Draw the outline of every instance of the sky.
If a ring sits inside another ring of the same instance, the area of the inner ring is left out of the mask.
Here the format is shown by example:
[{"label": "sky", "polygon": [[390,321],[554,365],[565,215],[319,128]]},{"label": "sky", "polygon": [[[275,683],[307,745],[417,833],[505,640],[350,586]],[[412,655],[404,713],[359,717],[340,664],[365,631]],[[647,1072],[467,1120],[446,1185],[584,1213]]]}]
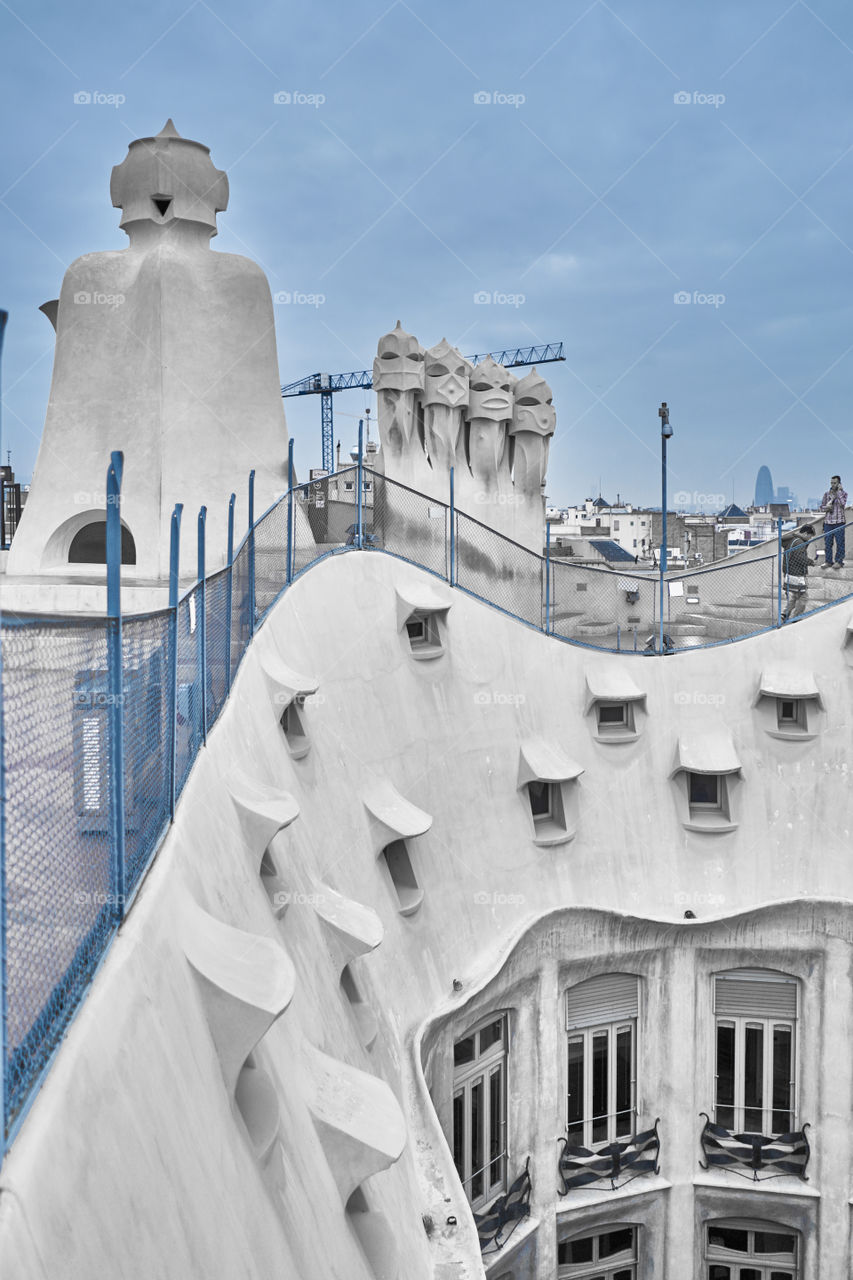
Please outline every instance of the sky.
[{"label": "sky", "polygon": [[[465,354],[562,340],[566,361],[543,366],[558,413],[547,482],[548,500],[563,506],[597,494],[644,504],[660,503],[660,402],[670,406],[669,490],[680,506],[710,509],[751,501],[760,464],[802,498],[822,495],[833,472],[853,480],[853,217],[853,8],[843,0],[718,0],[706,6],[651,0],[549,0],[539,3],[306,0],[248,4],[225,0],[118,5],[100,0],[0,0],[3,131],[0,176],[0,306],[9,312],[3,359],[2,445],[21,480],[32,474],[49,394],[54,334],[39,305],[58,296],[63,273],[78,255],[127,245],[108,195],[110,171],[136,137],[152,136],[171,116],[181,134],[210,145],[213,162],[228,172],[231,195],[213,250],[247,255],[264,267],[273,293],[292,298],[275,306],[280,380],[371,368],[378,338],[399,320],[428,347],[445,336]],[[320,463],[320,398],[284,401],[300,474]],[[348,454],[373,393],[353,390],[335,396],[335,434]]]}]

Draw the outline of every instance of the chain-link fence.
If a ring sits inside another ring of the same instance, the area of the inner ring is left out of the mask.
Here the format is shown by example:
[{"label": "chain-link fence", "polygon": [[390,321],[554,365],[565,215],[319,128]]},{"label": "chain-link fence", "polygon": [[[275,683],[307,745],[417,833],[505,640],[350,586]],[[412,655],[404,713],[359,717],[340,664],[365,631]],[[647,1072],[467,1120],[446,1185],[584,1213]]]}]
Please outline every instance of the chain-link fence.
[{"label": "chain-link fence", "polygon": [[173,696],[170,674],[172,669],[170,612],[165,611],[144,617],[128,619],[123,626],[123,710],[125,787],[124,795],[125,855],[126,863],[125,892],[129,895],[139,882],[151,853],[170,817],[170,757],[163,747],[172,718]]},{"label": "chain-link fence", "polygon": [[387,479],[380,473],[365,468],[363,486],[364,492],[362,544],[365,549],[377,549],[413,563],[443,577],[449,574],[449,507],[399,483]]},{"label": "chain-link fence", "polygon": [[177,598],[177,554],[173,555],[173,607],[122,621],[120,651],[112,642],[118,619],[40,617],[2,620],[5,822],[0,902],[5,948],[0,954],[6,993],[3,1037],[4,1135],[12,1134],[163,836],[201,746],[227,701],[235,673],[254,633],[290,580],[327,555],[360,548],[385,552],[429,571],[517,619],[569,643],[613,651],[655,653],[715,644],[775,627],[853,593],[853,573],[844,566],[844,528],[812,536],[808,528],[715,564],[660,574],[626,561],[581,560],[525,548],[463,512],[357,465],[296,487],[254,525],[229,564]]},{"label": "chain-link fence", "polygon": [[207,729],[211,728],[217,719],[226,701],[230,685],[230,601],[233,588],[229,571],[227,567],[207,579],[205,593],[207,692]]},{"label": "chain-link fence", "polygon": [[[355,545],[359,518],[358,503],[358,467],[350,467],[330,477],[322,477],[294,489],[292,505],[292,576],[296,576],[318,560],[332,553]],[[363,501],[362,514],[367,510],[366,497],[372,502],[372,486],[364,482],[362,492]]]},{"label": "chain-link fence", "polygon": [[768,554],[664,574],[663,583],[659,571],[638,572],[555,559],[551,561],[551,632],[565,639],[605,650],[656,652],[693,648],[747,635],[777,625],[779,619],[778,560],[775,554]]},{"label": "chain-link fence", "polygon": [[4,875],[6,1007],[4,1093],[6,1123],[19,1112],[53,1052],[99,961],[117,919],[117,886],[112,859],[109,781],[110,721],[105,620],[57,619],[4,622],[2,637],[5,752],[5,862]]},{"label": "chain-link fence", "polygon": [[460,512],[454,512],[454,580],[460,588],[541,629],[545,628],[546,585],[545,558],[498,533],[486,525]]},{"label": "chain-link fence", "polygon": [[255,583],[254,596],[255,618],[262,618],[287,584],[287,517],[288,507],[286,502],[278,502],[257,523],[253,534]]}]

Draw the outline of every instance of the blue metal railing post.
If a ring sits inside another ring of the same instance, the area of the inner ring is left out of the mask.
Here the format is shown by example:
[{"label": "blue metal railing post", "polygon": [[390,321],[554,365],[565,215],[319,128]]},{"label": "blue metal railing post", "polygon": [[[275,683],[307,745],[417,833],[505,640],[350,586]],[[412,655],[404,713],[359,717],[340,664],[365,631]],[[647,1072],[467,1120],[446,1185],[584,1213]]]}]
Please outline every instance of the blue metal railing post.
[{"label": "blue metal railing post", "polygon": [[201,708],[202,742],[206,744],[207,736],[207,658],[205,550],[206,515],[206,506],[201,506],[198,517],[198,567],[197,574],[199,586],[198,590],[199,642],[199,666],[201,682]]},{"label": "blue metal railing post", "polygon": [[[6,1136],[9,1125],[7,1066],[8,1022],[7,953],[7,925],[6,916],[8,896],[6,886],[6,831],[5,818],[6,796],[5,747],[2,680],[2,647],[0,647],[0,1163],[6,1150]],[[9,313],[0,309],[0,356],[2,356],[3,338]]]},{"label": "blue metal railing post", "polygon": [[550,635],[551,629],[550,617],[551,609],[551,587],[550,583],[551,573],[550,555],[551,539],[551,529],[550,522],[546,520],[545,574],[545,633]]},{"label": "blue metal railing post", "polygon": [[226,654],[225,665],[226,687],[226,699],[230,692],[231,684],[231,648],[232,626],[233,574],[234,542],[234,519],[236,496],[233,492],[229,497],[228,518],[227,549],[226,613]]},{"label": "blue metal railing post", "polygon": [[363,515],[362,511],[363,505],[363,420],[359,418],[358,433],[357,497],[357,516],[356,547],[360,549],[363,545]]},{"label": "blue metal railing post", "polygon": [[107,643],[109,734],[109,782],[113,904],[113,919],[119,924],[124,917],[125,897],[124,712],[122,625],[121,612],[121,525],[120,508],[123,465],[123,453],[114,450],[107,473],[106,553],[107,569]]},{"label": "blue metal railing post", "polygon": [[455,531],[455,468],[451,466],[450,471],[449,512],[449,564],[448,581],[451,586],[455,585],[455,556],[456,552]]},{"label": "blue metal railing post", "polygon": [[777,575],[778,579],[777,586],[777,628],[782,626],[782,602],[783,568],[782,531],[782,519],[780,516],[777,520],[777,544],[778,566]]},{"label": "blue metal railing post", "polygon": [[180,528],[183,504],[177,503],[171,517],[170,540],[169,601],[170,617],[170,652],[171,658],[170,681],[170,731],[169,754],[170,797],[170,821],[174,820],[176,804],[176,794],[178,687],[178,621]]},{"label": "blue metal railing post", "polygon": [[293,572],[293,497],[294,475],[293,461],[294,453],[294,441],[291,437],[288,447],[288,483],[287,506],[287,526],[286,571],[285,580],[287,586],[292,582]]},{"label": "blue metal railing post", "polygon": [[254,635],[255,627],[255,613],[256,591],[255,566],[254,504],[255,469],[251,469],[249,476],[248,505],[248,559],[249,581],[249,630],[250,638]]},{"label": "blue metal railing post", "polygon": [[666,437],[662,435],[662,540],[660,552],[660,581],[659,604],[659,651],[662,655],[664,651],[664,605],[665,577],[667,566],[667,482],[666,459]]}]

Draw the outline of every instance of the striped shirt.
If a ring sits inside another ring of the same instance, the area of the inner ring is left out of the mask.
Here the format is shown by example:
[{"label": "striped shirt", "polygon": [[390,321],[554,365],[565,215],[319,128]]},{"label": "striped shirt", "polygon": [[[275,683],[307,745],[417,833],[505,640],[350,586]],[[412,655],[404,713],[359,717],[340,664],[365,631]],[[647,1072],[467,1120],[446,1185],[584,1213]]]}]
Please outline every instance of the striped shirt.
[{"label": "striped shirt", "polygon": [[825,519],[825,524],[845,524],[845,511],[848,495],[840,486],[838,489],[825,492],[821,501],[821,508],[825,510],[829,507]]}]

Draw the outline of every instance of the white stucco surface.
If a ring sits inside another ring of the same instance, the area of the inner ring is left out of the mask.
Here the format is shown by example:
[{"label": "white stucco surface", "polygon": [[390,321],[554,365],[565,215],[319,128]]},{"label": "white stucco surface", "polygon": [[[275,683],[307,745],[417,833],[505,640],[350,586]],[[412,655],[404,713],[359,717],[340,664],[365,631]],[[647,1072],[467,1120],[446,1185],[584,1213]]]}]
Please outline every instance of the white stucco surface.
[{"label": "white stucco surface", "polygon": [[[175,502],[184,503],[183,571],[192,572],[196,558],[195,519],[202,504],[208,507],[208,570],[225,563],[228,501],[232,489],[238,495],[235,516],[238,540],[247,523],[247,476],[256,469],[255,512],[259,515],[286,487],[287,434],[280,392],[272,300],[262,268],[243,256],[211,252],[209,241],[216,232],[216,213],[227,208],[228,184],[202,144],[180,137],[170,121],[159,136],[132,141],[126,160],[113,171],[111,194],[131,243],[125,250],[86,254],[71,264],[63,281],[56,318],[56,353],[47,416],[28,501],[8,559],[8,575],[64,574],[72,539],[85,524],[105,518],[104,478],[112,449],[125,453],[121,516],[136,545],[136,575],[146,580],[168,577],[170,522]],[[161,214],[154,197],[167,197],[169,207]]]},{"label": "white stucco surface", "polygon": [[[639,1276],[698,1275],[701,1225],[709,1215],[761,1216],[796,1224],[806,1242],[802,1280],[848,1275],[853,936],[849,741],[853,704],[844,606],[738,644],[668,656],[611,658],[646,700],[635,741],[601,741],[587,708],[591,688],[626,688],[627,679],[600,684],[602,656],[551,640],[456,591],[446,618],[443,655],[417,663],[399,639],[398,592],[416,571],[382,554],[355,552],[329,559],[298,580],[271,613],[243,662],[230,701],[194,768],[175,821],[0,1174],[0,1253],[15,1280],[169,1277],[372,1280],[364,1242],[387,1258],[397,1248],[400,1280],[472,1280],[483,1275],[474,1227],[449,1151],[453,1039],[492,1011],[509,1010],[512,1028],[509,1140],[511,1175],[531,1156],[532,1217],[502,1258],[515,1280],[555,1275],[557,1235],[618,1220],[639,1222],[655,1252]],[[802,984],[799,1115],[813,1124],[810,1182],[781,1179],[771,1191],[724,1174],[699,1176],[699,1112],[710,1106],[711,1038],[706,996],[715,970],[763,965],[794,974]],[[629,1195],[557,1199],[556,1155],[564,1095],[564,989],[613,965],[642,979],[640,1113],[662,1124],[661,1178],[633,1183]],[[185,950],[187,894],[210,918],[285,952],[293,968],[293,994],[251,1055],[274,1089],[281,1117],[273,1158],[261,1163],[223,1076],[220,1056]],[[674,768],[679,742],[731,742],[740,769],[735,824],[724,832],[687,830]],[[568,844],[538,847],[519,774],[522,745],[539,739],[576,765],[577,832]],[[782,662],[815,672],[824,706],[819,732],[807,743],[770,737],[755,701],[763,674]],[[317,693],[302,708],[310,751],[294,760],[279,728],[274,660],[316,680]],[[416,913],[402,916],[378,853],[383,829],[404,832],[424,899]],[[340,976],[345,958],[379,1027],[370,1049]],[[244,778],[258,786],[263,808],[278,790],[288,800],[259,824],[246,823]],[[278,912],[258,870],[266,838],[282,901]],[[360,1184],[369,1215],[345,1203]]]}]

